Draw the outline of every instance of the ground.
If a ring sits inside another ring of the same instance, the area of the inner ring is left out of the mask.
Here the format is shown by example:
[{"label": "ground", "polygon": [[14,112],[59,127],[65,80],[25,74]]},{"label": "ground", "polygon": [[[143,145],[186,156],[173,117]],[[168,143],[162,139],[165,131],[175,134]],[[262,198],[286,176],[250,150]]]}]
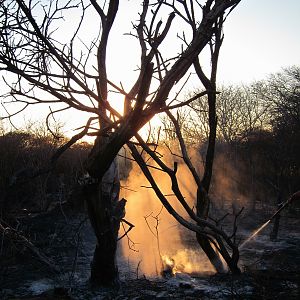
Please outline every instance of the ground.
[{"label": "ground", "polygon": [[[121,273],[120,288],[91,290],[88,282],[89,274],[89,264],[91,260],[95,240],[86,216],[58,206],[53,211],[40,215],[24,214],[18,217],[18,229],[26,236],[60,269],[56,274],[53,269],[36,258],[22,243],[9,241],[3,237],[1,242],[0,271],[0,299],[117,299],[121,300],[130,299],[276,299],[299,299],[300,291],[300,276],[299,272],[300,260],[300,238],[299,234],[300,224],[299,216],[287,211],[282,216],[279,234],[277,241],[270,241],[269,234],[272,224],[268,225],[256,238],[247,243],[241,251],[240,265],[243,272],[241,276],[201,274],[187,274],[179,273],[172,277],[166,278],[157,277],[147,278],[140,273],[137,279],[137,273],[127,270],[125,260],[120,257],[119,268]],[[240,219],[239,234],[244,240],[267,219],[267,214],[260,210],[255,213],[255,218],[250,214]],[[189,235],[187,245],[197,247],[193,242],[193,235]]]}]

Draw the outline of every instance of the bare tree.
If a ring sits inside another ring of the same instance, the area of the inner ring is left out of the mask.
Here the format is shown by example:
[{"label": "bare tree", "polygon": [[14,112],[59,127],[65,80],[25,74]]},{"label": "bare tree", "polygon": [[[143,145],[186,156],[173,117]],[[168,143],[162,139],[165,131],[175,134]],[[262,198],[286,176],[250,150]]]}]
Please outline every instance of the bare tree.
[{"label": "bare tree", "polygon": [[[235,240],[236,229],[229,235],[215,224],[208,220],[209,207],[205,207],[207,210],[207,216],[202,216],[203,202],[209,206],[209,196],[203,186],[203,182],[194,165],[189,157],[187,149],[184,140],[180,131],[180,127],[178,122],[171,112],[167,112],[167,114],[174,124],[175,129],[175,133],[179,142],[179,147],[181,155],[175,154],[175,158],[171,167],[164,161],[164,157],[160,155],[156,148],[152,149],[141,138],[136,136],[143,151],[139,152],[135,143],[128,142],[128,146],[134,159],[138,164],[162,204],[169,213],[184,227],[196,233],[199,244],[206,254],[217,272],[224,273],[225,269],[219,255],[221,255],[232,273],[237,274],[241,273],[238,267],[239,253],[238,246]],[[174,202],[171,204],[167,197],[163,192],[156,181],[151,171],[152,168],[159,170],[164,174],[170,178],[170,187],[174,196],[184,209],[188,217],[185,217],[174,208]],[[185,163],[194,181],[193,183],[197,188],[197,192],[194,196],[194,203],[188,203],[185,198],[184,194],[180,187],[179,181],[182,173],[179,169],[179,165]],[[193,209],[194,205],[197,205],[196,213]],[[143,152],[147,153],[148,157],[142,154]],[[206,197],[203,201],[200,197]],[[198,201],[202,201],[201,205]]]},{"label": "bare tree", "polygon": [[[268,128],[269,116],[269,107],[265,105],[261,98],[255,91],[255,84],[252,85],[224,86],[217,87],[218,96],[217,94],[216,112],[218,117],[217,139],[228,144],[241,141],[257,130],[262,130]],[[207,139],[209,130],[207,119],[209,109],[207,101],[203,101],[206,100],[202,98],[190,104],[191,112],[191,117],[188,122],[192,122],[194,138],[202,141]],[[196,126],[200,122],[203,126]]]},{"label": "bare tree", "polygon": [[[92,264],[91,281],[97,285],[110,285],[118,281],[118,272],[115,260],[118,230],[126,200],[118,201],[118,190],[119,186],[115,158],[122,146],[130,140],[155,114],[185,105],[190,101],[180,102],[176,99],[170,101],[169,96],[174,87],[185,75],[193,64],[208,94],[210,110],[210,142],[203,181],[199,193],[197,208],[199,218],[206,217],[208,208],[207,196],[211,174],[216,122],[214,106],[215,92],[215,73],[211,73],[211,80],[207,80],[198,61],[198,56],[206,46],[213,45],[213,38],[222,38],[216,31],[220,32],[224,19],[241,0],[175,1],[143,1],[137,23],[133,25],[134,33],[130,34],[138,39],[140,46],[140,61],[135,83],[126,91],[121,84],[111,82],[108,76],[107,67],[111,62],[107,61],[107,53],[110,33],[118,14],[125,13],[119,9],[119,1],[74,0],[64,2],[57,0],[47,2],[16,0],[5,0],[0,3],[1,26],[0,37],[0,68],[10,92],[3,96],[18,109],[13,112],[8,112],[7,118],[11,120],[16,114],[40,104],[51,106],[46,120],[48,125],[50,117],[67,110],[75,110],[88,113],[90,117],[78,133],[62,146],[52,158],[50,169],[65,150],[85,135],[96,136],[95,144],[86,163],[86,170],[89,176],[85,183],[86,198],[90,220],[97,238],[97,243]],[[177,18],[183,26],[183,32],[178,34],[179,48],[168,56],[164,55],[164,41],[175,31],[174,22]],[[78,16],[73,32],[68,41],[57,33],[58,28],[64,28],[64,19],[73,11]],[[124,95],[124,114],[120,115],[108,102],[109,88]],[[95,19],[94,24],[98,25],[96,36],[89,44],[84,42],[85,33],[83,29],[86,21],[92,15]],[[219,52],[219,46],[215,46],[214,53]],[[213,64],[217,65],[217,59],[213,59]]]},{"label": "bare tree", "polygon": [[[195,70],[202,84],[205,88],[207,92],[206,100],[207,102],[207,119],[205,120],[208,124],[208,143],[204,163],[204,173],[201,179],[201,177],[190,159],[188,153],[182,132],[182,116],[177,112],[177,119],[173,116],[170,110],[166,110],[166,114],[173,126],[172,126],[165,120],[164,125],[168,132],[168,136],[172,139],[178,139],[183,162],[186,164],[194,180],[194,184],[197,188],[197,195],[194,195],[195,198],[196,214],[186,201],[179,187],[177,169],[178,171],[178,162],[174,161],[174,167],[167,166],[161,157],[136,135],[138,141],[143,150],[150,156],[158,168],[170,177],[172,191],[185,210],[187,214],[197,224],[194,224],[183,218],[173,207],[167,199],[155,181],[147,165],[146,161],[143,157],[137,150],[134,145],[129,142],[128,145],[134,158],[137,162],[160,200],[169,213],[181,224],[187,228],[195,232],[199,244],[217,271],[221,273],[225,271],[221,260],[219,254],[223,257],[232,273],[240,273],[238,266],[239,253],[237,245],[235,242],[235,232],[230,236],[208,221],[210,202],[209,191],[212,175],[217,127],[216,98],[217,100],[216,82],[217,68],[220,48],[223,40],[222,28],[224,19],[221,15],[217,20],[214,29],[213,38],[209,43],[211,58],[211,70],[209,76],[205,74],[197,58],[194,62]],[[199,98],[199,93],[186,101],[186,105]],[[232,255],[227,251],[225,244],[231,249]]]}]

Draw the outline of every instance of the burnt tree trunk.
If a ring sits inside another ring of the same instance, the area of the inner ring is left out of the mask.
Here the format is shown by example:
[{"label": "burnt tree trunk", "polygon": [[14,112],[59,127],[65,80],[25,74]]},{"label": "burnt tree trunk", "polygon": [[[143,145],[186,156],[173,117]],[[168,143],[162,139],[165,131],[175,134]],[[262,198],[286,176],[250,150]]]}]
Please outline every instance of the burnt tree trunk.
[{"label": "burnt tree trunk", "polygon": [[[221,15],[215,23],[214,33],[215,39],[214,45],[211,45],[211,67],[210,78],[205,75],[198,59],[194,61],[195,70],[200,80],[206,89],[208,91],[212,91],[207,94],[208,106],[209,107],[208,114],[209,131],[204,170],[204,174],[200,186],[198,186],[197,196],[196,211],[198,218],[207,219],[209,213],[210,201],[208,196],[212,177],[215,152],[216,135],[217,125],[216,100],[217,100],[216,81],[217,70],[219,54],[223,39],[222,29],[224,20]],[[197,241],[218,273],[224,273],[225,270],[219,252],[213,248],[209,239],[207,236],[196,234]],[[236,249],[235,258],[232,259],[224,246],[221,254],[232,273],[240,273],[237,263],[239,255],[238,254],[238,249]]]},{"label": "burnt tree trunk", "polygon": [[[93,286],[117,286],[119,281],[118,270],[116,260],[116,254],[118,238],[118,233],[121,219],[125,216],[125,206],[126,200],[124,199],[119,200],[120,180],[119,182],[117,159],[115,159],[105,173],[102,178],[94,178],[90,177],[90,184],[85,185],[85,195],[87,202],[88,215],[95,234],[97,239],[97,243],[95,248],[93,260],[91,264],[91,274],[90,281]],[[96,151],[97,147],[97,141],[93,150]],[[104,137],[102,143],[106,143]]]},{"label": "burnt tree trunk", "polygon": [[[211,244],[209,240],[206,236],[201,235],[197,233],[196,236],[198,242],[200,246],[205,253],[211,263],[215,269],[218,273],[225,273],[226,271],[224,267],[221,259],[219,255],[214,249]],[[207,219],[209,210],[210,202],[209,204],[209,199],[206,192],[202,189],[198,188],[197,195],[197,204],[196,206],[197,216],[201,218]]]},{"label": "burnt tree trunk", "polygon": [[[241,272],[238,266],[238,262],[239,256],[238,248],[232,249],[233,253],[231,257],[226,248],[220,240],[216,241],[219,245],[220,249],[220,252],[215,249],[207,236],[196,233],[196,237],[199,244],[202,249],[217,272],[218,273],[225,273],[226,269],[222,261],[221,254],[232,274],[240,274]],[[203,219],[207,219],[209,211],[209,198],[206,192],[203,188],[199,188],[197,192],[197,204],[196,208],[197,212],[197,216]],[[200,226],[202,224],[197,224]]]},{"label": "burnt tree trunk", "polygon": [[[208,147],[206,153],[205,168],[203,178],[201,184],[203,185],[198,186],[197,195],[196,212],[198,217],[203,219],[207,219],[209,214],[210,205],[210,201],[208,196],[212,175],[215,150],[216,130],[217,126],[216,107],[216,93],[208,93],[209,115],[209,127],[210,129],[208,143]],[[203,235],[196,234],[196,238],[200,246],[205,253],[208,258],[215,269],[218,273],[222,273],[226,272],[222,261],[218,252],[212,247],[211,243],[207,237]],[[201,74],[202,81],[206,83],[207,88],[212,90],[216,90],[214,80],[210,81],[206,77],[202,71],[198,67],[198,74]]]}]

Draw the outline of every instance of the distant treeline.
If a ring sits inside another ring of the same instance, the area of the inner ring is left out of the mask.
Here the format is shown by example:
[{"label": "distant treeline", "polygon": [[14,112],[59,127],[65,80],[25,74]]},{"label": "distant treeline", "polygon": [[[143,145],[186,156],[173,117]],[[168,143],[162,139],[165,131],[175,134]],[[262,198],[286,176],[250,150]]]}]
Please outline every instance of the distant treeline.
[{"label": "distant treeline", "polygon": [[53,136],[46,134],[41,134],[36,132],[15,131],[4,133],[0,136],[0,192],[1,190],[0,202],[2,215],[13,211],[18,212],[23,209],[39,211],[47,210],[53,204],[53,200],[63,202],[67,199],[72,188],[80,176],[82,176],[83,164],[91,146],[87,143],[83,142],[74,145],[64,153],[58,161],[55,168],[50,172],[33,178],[35,172],[47,167],[54,152],[64,141],[64,139],[57,140]]},{"label": "distant treeline", "polygon": [[[39,125],[37,127],[31,126],[22,132],[17,130],[8,132],[3,131],[0,137],[0,209],[1,215],[35,211],[37,212],[46,211],[50,209],[59,202],[76,201],[84,199],[78,199],[80,192],[78,179],[84,175],[84,163],[91,149],[92,145],[86,142],[78,142],[65,151],[57,161],[52,171],[35,177],[37,171],[46,169],[50,162],[51,158],[58,148],[68,140],[61,135],[59,139],[48,133],[46,128]],[[121,179],[127,176],[131,166],[131,161],[125,161],[120,157],[120,175]]]}]

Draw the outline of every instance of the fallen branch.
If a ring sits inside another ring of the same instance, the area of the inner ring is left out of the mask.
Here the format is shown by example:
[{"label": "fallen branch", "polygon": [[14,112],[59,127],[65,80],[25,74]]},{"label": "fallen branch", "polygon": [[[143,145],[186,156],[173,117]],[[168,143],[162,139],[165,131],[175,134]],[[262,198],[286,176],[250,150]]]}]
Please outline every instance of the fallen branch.
[{"label": "fallen branch", "polygon": [[22,243],[27,249],[31,251],[38,260],[49,267],[53,272],[58,273],[60,271],[53,261],[44,254],[30,241],[16,230],[7,225],[4,227],[0,222],[0,231],[3,240],[6,235],[10,240],[15,241]]}]

